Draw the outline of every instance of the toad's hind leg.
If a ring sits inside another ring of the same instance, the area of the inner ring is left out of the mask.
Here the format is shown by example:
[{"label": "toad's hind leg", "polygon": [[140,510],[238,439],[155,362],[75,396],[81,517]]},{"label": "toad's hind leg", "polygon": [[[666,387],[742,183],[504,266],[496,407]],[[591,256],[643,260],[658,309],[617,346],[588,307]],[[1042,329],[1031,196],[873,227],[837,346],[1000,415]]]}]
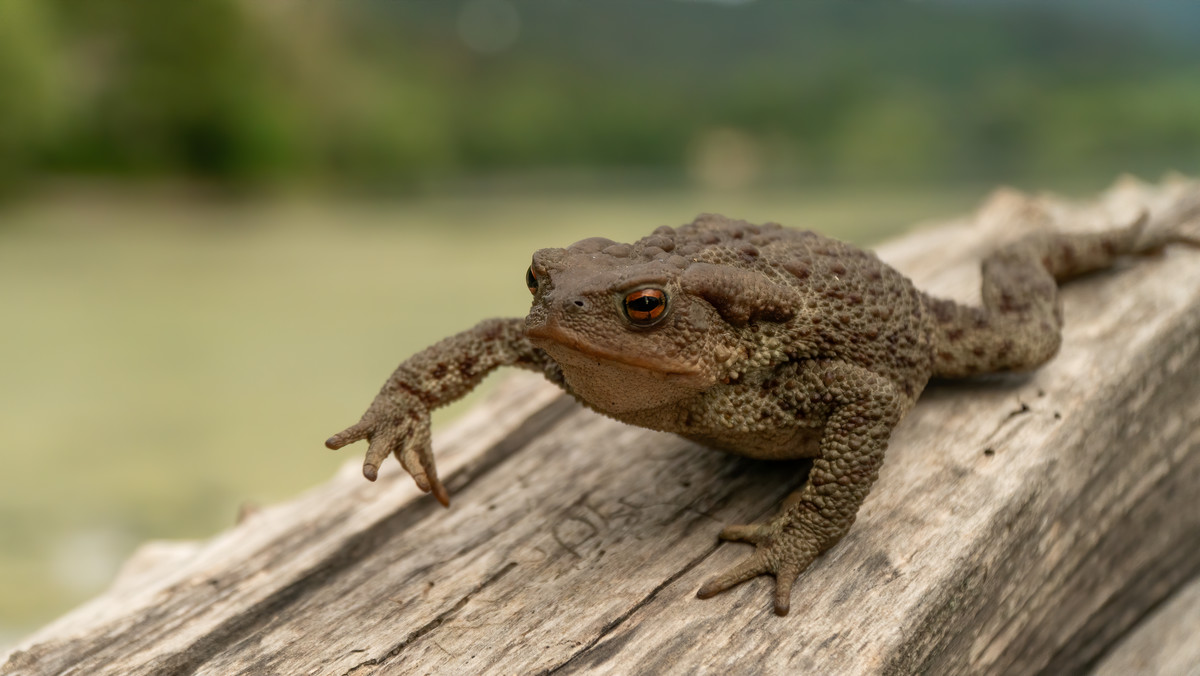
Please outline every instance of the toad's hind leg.
[{"label": "toad's hind leg", "polygon": [[1166,232],[1147,237],[1142,233],[1147,220],[1144,216],[1125,228],[1087,234],[1037,233],[1001,248],[987,257],[982,264],[982,307],[964,306],[949,300],[927,298],[927,303],[936,320],[934,336],[934,376],[959,377],[981,373],[1032,369],[1048,361],[1057,351],[1061,342],[1062,310],[1057,283],[1093,271],[1109,267],[1122,255],[1151,252],[1174,242],[1196,244],[1180,233]]}]

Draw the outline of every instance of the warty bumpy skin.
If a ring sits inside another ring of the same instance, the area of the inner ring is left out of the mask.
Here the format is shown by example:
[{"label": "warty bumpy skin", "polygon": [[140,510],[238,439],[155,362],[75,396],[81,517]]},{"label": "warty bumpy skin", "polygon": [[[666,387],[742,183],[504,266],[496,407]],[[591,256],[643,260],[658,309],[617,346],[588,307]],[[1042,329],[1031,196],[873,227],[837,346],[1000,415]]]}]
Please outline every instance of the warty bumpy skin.
[{"label": "warty bumpy skin", "polygon": [[983,261],[983,306],[974,307],[932,298],[871,253],[815,233],[704,215],[677,229],[664,226],[632,245],[593,237],[566,248],[537,250],[526,277],[534,302],[526,319],[492,319],[434,345],[400,364],[358,423],[326,441],[331,449],[367,438],[364,476],[374,481],[380,462],[393,453],[421,488],[448,506],[448,496],[437,475],[430,445],[429,411],[466,395],[491,370],[505,365],[537,370],[590,408],[626,423],[669,432],[738,454],[767,459],[814,458],[806,484],[786,499],[780,513],[767,524],[726,526],[719,537],[754,544],[755,552],[740,564],[704,583],[697,595],[704,599],[763,573],[776,577],[775,612],[787,614],[794,580],[813,560],[844,537],[876,478],[892,431],[932,378],[1031,369],[1050,359],[1060,347],[1062,315],[1056,282],[1111,265],[1118,256],[1157,250],[1171,242],[1197,243],[1178,233],[1143,234],[1144,218],[1124,228],[1084,236],[1041,232],[999,249]]}]

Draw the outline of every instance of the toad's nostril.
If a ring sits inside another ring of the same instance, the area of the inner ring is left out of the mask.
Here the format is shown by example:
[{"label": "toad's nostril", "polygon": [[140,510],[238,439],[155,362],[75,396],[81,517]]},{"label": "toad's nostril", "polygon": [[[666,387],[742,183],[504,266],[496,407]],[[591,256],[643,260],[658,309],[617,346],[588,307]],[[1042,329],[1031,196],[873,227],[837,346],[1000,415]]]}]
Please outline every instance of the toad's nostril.
[{"label": "toad's nostril", "polygon": [[585,305],[584,301],[578,299],[574,301],[574,305],[581,308],[585,307]]},{"label": "toad's nostril", "polygon": [[588,305],[587,301],[582,298],[570,298],[568,299],[564,299],[562,306],[564,311],[570,313],[574,313],[583,311],[587,309]]}]

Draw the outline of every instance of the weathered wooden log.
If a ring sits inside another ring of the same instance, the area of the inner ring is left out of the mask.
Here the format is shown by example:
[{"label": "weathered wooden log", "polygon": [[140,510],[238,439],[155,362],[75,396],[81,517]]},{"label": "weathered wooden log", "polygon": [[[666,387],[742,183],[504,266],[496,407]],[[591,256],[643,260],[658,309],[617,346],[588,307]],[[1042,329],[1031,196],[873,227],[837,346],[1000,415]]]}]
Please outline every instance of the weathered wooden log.
[{"label": "weathered wooden log", "polygon": [[[1179,248],[1071,283],[1065,289],[1065,333],[1060,355],[1036,373],[933,385],[896,432],[878,483],[848,536],[799,577],[789,617],[771,613],[771,578],[760,578],[705,602],[694,597],[701,580],[744,557],[746,546],[716,542],[721,525],[763,519],[802,481],[805,462],[770,463],[735,458],[674,437],[629,427],[586,411],[534,376],[513,377],[434,442],[454,503],[447,511],[419,492],[393,462],[374,485],[361,480],[357,457],[329,482],[286,504],[265,509],[207,543],[143,548],[109,592],[38,632],[1,660],[3,674],[327,674],[623,672],[906,673],[1071,673],[1089,670],[1137,621],[1200,572],[1200,252]],[[1102,228],[1150,211],[1151,227],[1200,218],[1200,185],[1177,179],[1153,188],[1126,179],[1088,206],[1000,191],[973,218],[917,232],[881,248],[880,254],[934,293],[967,301],[977,291],[979,258],[998,243],[1035,227]]]}]

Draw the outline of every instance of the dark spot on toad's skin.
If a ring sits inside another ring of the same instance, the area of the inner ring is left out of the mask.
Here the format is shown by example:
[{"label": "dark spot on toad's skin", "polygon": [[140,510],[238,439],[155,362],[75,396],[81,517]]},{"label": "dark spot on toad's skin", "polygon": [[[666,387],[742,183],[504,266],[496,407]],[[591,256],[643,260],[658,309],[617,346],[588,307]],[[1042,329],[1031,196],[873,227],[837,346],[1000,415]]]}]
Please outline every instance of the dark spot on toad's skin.
[{"label": "dark spot on toad's skin", "polygon": [[473,356],[469,355],[465,357],[459,365],[459,374],[465,377],[470,377],[477,362],[477,359]]},{"label": "dark spot on toad's skin", "polygon": [[1012,353],[1015,347],[1015,342],[1009,339],[1004,339],[996,353],[998,360],[1003,361]]}]

